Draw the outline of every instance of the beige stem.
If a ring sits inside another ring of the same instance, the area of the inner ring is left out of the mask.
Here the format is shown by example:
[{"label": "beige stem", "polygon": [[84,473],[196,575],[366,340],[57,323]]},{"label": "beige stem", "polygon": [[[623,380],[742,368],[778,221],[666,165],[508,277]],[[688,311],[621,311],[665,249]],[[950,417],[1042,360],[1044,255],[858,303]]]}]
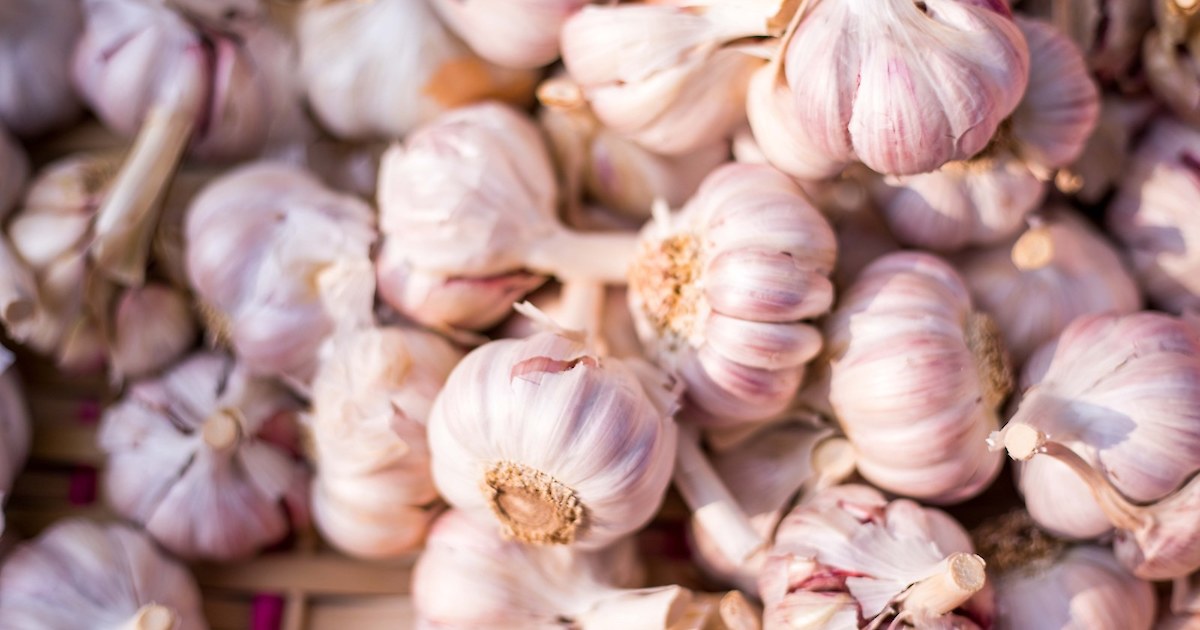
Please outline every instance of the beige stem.
[{"label": "beige stem", "polygon": [[561,319],[558,323],[565,328],[584,332],[587,340],[588,347],[598,349],[603,342],[602,323],[606,289],[603,284],[595,281],[573,280],[565,283],[562,288],[561,305]]},{"label": "beige stem", "polygon": [[751,525],[748,518],[715,471],[700,447],[698,433],[694,427],[680,426],[674,476],[674,484],[691,510],[696,521],[714,540],[727,560],[737,566],[741,566],[764,546],[764,542]]},{"label": "beige stem", "polygon": [[1011,250],[1011,259],[1014,265],[1021,271],[1035,271],[1046,267],[1054,260],[1055,252],[1053,238],[1048,227],[1044,226],[1038,226],[1029,229],[1015,242]]},{"label": "beige stem", "polygon": [[964,603],[983,587],[986,580],[985,565],[983,559],[976,555],[964,553],[954,553],[943,561],[941,569],[935,574],[911,586],[902,597],[900,606],[903,610],[923,613],[928,615],[939,616],[945,615]]},{"label": "beige stem", "polygon": [[840,483],[852,475],[856,469],[857,459],[857,454],[853,446],[848,439],[839,436],[825,439],[818,443],[814,448],[811,456],[812,464],[816,477],[813,490],[817,491]]},{"label": "beige stem", "polygon": [[201,428],[202,439],[211,448],[216,451],[225,451],[235,446],[240,436],[241,430],[240,425],[235,414],[239,413],[235,410],[222,409],[207,418]]},{"label": "beige stem", "polygon": [[119,630],[171,630],[176,627],[178,620],[176,613],[167,607],[157,604],[147,604],[138,610],[131,619],[121,626]]},{"label": "beige stem", "polygon": [[525,263],[529,270],[540,274],[556,276],[560,280],[566,282],[573,280],[593,280],[607,284],[626,285],[628,272],[638,247],[638,238],[635,234],[615,233],[580,233],[563,228],[555,234],[539,240],[526,254]]}]

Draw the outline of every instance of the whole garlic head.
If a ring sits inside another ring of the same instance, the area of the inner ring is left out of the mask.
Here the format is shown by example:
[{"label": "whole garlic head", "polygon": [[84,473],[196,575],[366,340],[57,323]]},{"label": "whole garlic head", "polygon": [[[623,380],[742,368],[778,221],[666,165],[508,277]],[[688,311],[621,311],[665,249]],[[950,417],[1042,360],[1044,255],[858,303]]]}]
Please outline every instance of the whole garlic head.
[{"label": "whole garlic head", "polygon": [[842,298],[826,324],[827,348],[831,366],[829,399],[841,425],[859,454],[858,467],[864,478],[883,489],[934,503],[953,503],[976,495],[989,485],[1001,468],[1002,459],[989,452],[984,439],[999,426],[997,411],[1012,387],[1012,376],[998,327],[988,315],[975,310],[963,279],[942,259],[926,253],[902,252],[884,255],[866,268]]},{"label": "whole garlic head", "polygon": [[706,421],[716,424],[764,419],[785,409],[804,377],[805,364],[821,350],[821,335],[815,327],[802,322],[827,312],[833,302],[833,286],[829,279],[837,250],[833,230],[790,179],[767,165],[730,164],[712,171],[686,206],[674,216],[662,215],[643,229],[639,252],[630,273],[628,299],[638,333],[649,354],[666,369],[677,372],[685,384],[689,401],[705,413]]},{"label": "whole garlic head", "polygon": [[83,28],[79,0],[8,0],[0,10],[0,125],[18,135],[30,137],[44,134],[72,121],[79,115],[81,106],[72,86],[70,69],[71,55]]},{"label": "whole garlic head", "polygon": [[145,534],[124,524],[102,524],[75,519],[58,522],[35,539],[17,548],[6,560],[0,576],[0,627],[15,629],[71,630],[84,627],[100,630],[207,630],[198,586],[184,566],[163,554]]},{"label": "whole garlic head", "polygon": [[23,465],[31,444],[31,428],[29,415],[19,379],[13,366],[14,357],[6,348],[0,347],[0,535],[4,530],[3,505],[12,488],[15,479]]},{"label": "whole garlic head", "polygon": [[142,525],[155,540],[180,557],[230,560],[245,557],[284,538],[294,520],[306,518],[307,470],[294,456],[297,438],[293,420],[299,405],[285,389],[271,381],[255,376],[232,358],[211,352],[192,355],[159,378],[135,383],[123,399],[104,413],[98,436],[99,445],[108,455],[103,482],[110,505],[120,514]]}]

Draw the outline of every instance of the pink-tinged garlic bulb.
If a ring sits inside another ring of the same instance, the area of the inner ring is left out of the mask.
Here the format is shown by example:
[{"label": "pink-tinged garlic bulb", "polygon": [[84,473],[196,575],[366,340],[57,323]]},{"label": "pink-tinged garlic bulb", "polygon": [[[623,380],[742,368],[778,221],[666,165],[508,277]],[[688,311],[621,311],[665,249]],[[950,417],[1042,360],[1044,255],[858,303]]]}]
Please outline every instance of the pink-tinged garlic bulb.
[{"label": "pink-tinged garlic bulb", "polygon": [[903,252],[886,255],[868,266],[843,296],[826,326],[830,373],[829,399],[841,425],[858,452],[858,469],[865,479],[885,490],[943,505],[964,500],[987,488],[1000,469],[1003,459],[989,452],[984,439],[999,426],[997,410],[1011,390],[1012,378],[1000,331],[990,316],[976,310],[963,280],[945,261],[929,253]]},{"label": "pink-tinged garlic bulb", "polygon": [[985,559],[995,599],[995,629],[1000,630],[1059,630],[1065,628],[1085,628],[1097,630],[1150,630],[1154,621],[1156,604],[1154,591],[1150,584],[1131,575],[1119,564],[1109,549],[1091,545],[1071,546],[1038,530],[1026,512],[1013,512],[986,523],[972,533],[980,554]]},{"label": "pink-tinged garlic bulb", "polygon": [[586,4],[589,0],[432,0],[432,5],[450,28],[469,45],[474,52],[492,63],[511,68],[534,68],[550,64],[559,57],[559,32],[567,18]]},{"label": "pink-tinged garlic bulb", "polygon": [[0,218],[5,217],[20,197],[28,180],[30,167],[27,157],[19,144],[0,125]]},{"label": "pink-tinged garlic bulb", "polygon": [[537,76],[532,72],[499,67],[482,60],[442,24],[427,0],[328,0],[303,4],[297,25],[301,69],[309,102],[321,123],[338,136],[349,138],[399,137],[441,113],[475,102],[496,98],[518,104],[530,101]]},{"label": "pink-tinged garlic bulb", "polygon": [[1142,287],[1152,301],[1165,310],[1176,313],[1200,306],[1200,215],[1196,211],[1200,198],[1200,132],[1165,117],[1154,122],[1125,171],[1117,196],[1109,206],[1107,218],[1109,230],[1124,246]]},{"label": "pink-tinged garlic bulb", "polygon": [[376,238],[373,208],[358,198],[327,189],[303,168],[260,162],[231,171],[210,184],[194,199],[186,217],[186,256],[188,278],[200,301],[210,335],[230,344],[249,369],[257,373],[282,377],[293,387],[303,390],[317,369],[317,352],[322,342],[341,325],[352,327],[371,321],[374,281],[368,252]]},{"label": "pink-tinged garlic bulb", "polygon": [[1200,8],[1191,0],[1158,0],[1152,4],[1155,14],[1155,27],[1147,34],[1142,47],[1142,60],[1145,76],[1154,94],[1178,117],[1193,125],[1200,124],[1200,71],[1197,67],[1197,59],[1200,54]]},{"label": "pink-tinged garlic bulb", "polygon": [[1200,466],[1200,389],[1200,332],[1181,320],[1154,311],[1124,315],[1091,315],[1078,318],[1053,342],[1045,345],[1029,359],[1022,375],[1022,399],[1007,426],[990,440],[1020,462],[1017,481],[1031,516],[1042,527],[1055,534],[1072,538],[1094,538],[1116,529],[1116,555],[1127,568],[1146,580],[1180,577],[1200,568],[1200,525],[1193,516],[1200,502],[1200,486],[1195,479]]},{"label": "pink-tinged garlic bulb", "polygon": [[541,544],[569,544],[593,550],[641,528],[654,516],[670,481],[677,437],[673,414],[674,394],[665,377],[644,364],[596,355],[576,332],[546,331],[525,339],[493,341],[473,351],[454,369],[434,405],[428,427],[434,479],[441,496],[476,519],[498,521],[507,535],[520,541]]},{"label": "pink-tinged garlic bulb", "polygon": [[1142,300],[1136,283],[1113,246],[1089,224],[1067,207],[1059,207],[1038,217],[1020,237],[999,246],[967,251],[956,261],[976,303],[993,318],[1000,330],[1014,365],[1021,366],[1034,350],[1056,337],[1075,318],[1086,314],[1107,312],[1130,313],[1141,310]]},{"label": "pink-tinged garlic bulb", "polygon": [[1152,97],[1144,96],[1131,98],[1107,94],[1103,97],[1100,120],[1080,156],[1068,169],[1060,170],[1055,179],[1056,186],[1062,191],[1070,193],[1086,204],[1100,204],[1125,174],[1135,136],[1147,125],[1158,112],[1159,106]]},{"label": "pink-tinged garlic bulb", "polygon": [[69,123],[79,115],[81,107],[72,85],[70,69],[72,53],[83,27],[79,0],[7,0],[0,9],[0,127],[6,127],[17,135],[28,137],[40,135]]},{"label": "pink-tinged garlic bulb", "polygon": [[[882,174],[907,175],[931,171],[950,161],[967,159],[982,150],[1020,101],[1029,77],[1030,52],[1005,3],[994,1],[943,0],[915,3],[910,0],[883,0],[869,4],[853,0],[824,0],[801,12],[790,38],[784,40],[782,68],[792,103],[777,103],[796,142],[811,149],[809,177],[829,176],[856,159]],[[768,83],[778,80],[778,75],[767,77]],[[766,90],[750,98],[773,93]]]},{"label": "pink-tinged garlic bulb", "polygon": [[0,629],[72,630],[82,628],[105,630],[207,630],[199,588],[184,566],[163,554],[145,534],[123,524],[103,524],[77,519],[58,522],[35,539],[20,546],[6,560],[0,573]]},{"label": "pink-tinged garlic bulb", "polygon": [[334,337],[312,385],[312,411],[307,417],[316,468],[313,490],[314,522],[325,538],[343,550],[363,557],[387,557],[409,552],[419,545],[436,511],[437,492],[432,481],[425,426],[433,401],[461,353],[440,337],[422,331],[399,328],[367,328]]},{"label": "pink-tinged garlic bulb", "polygon": [[974,608],[990,608],[987,602],[968,601],[983,589],[986,580],[984,560],[974,554],[971,542],[963,528],[945,513],[902,499],[889,502],[877,490],[860,484],[828,488],[789,513],[781,523],[758,582],[765,609],[764,628],[803,630],[858,628],[958,628],[975,630],[988,627],[987,620],[977,620]]},{"label": "pink-tinged garlic bulb", "polygon": [[[0,345],[0,507],[1,509],[24,462],[30,448],[31,430],[29,415],[19,379],[13,366],[14,358],[10,351]],[[4,515],[0,509],[0,534],[4,531]],[[0,592],[0,600],[4,596]]]},{"label": "pink-tinged garlic bulb", "polygon": [[142,525],[157,542],[180,557],[228,560],[246,557],[286,536],[293,521],[307,518],[308,472],[294,454],[299,442],[294,420],[299,406],[287,390],[272,381],[251,375],[244,365],[225,355],[197,352],[159,378],[135,383],[122,400],[105,412],[98,435],[99,445],[108,455],[103,481],[108,501],[118,513]]},{"label": "pink-tinged garlic bulb", "polygon": [[650,355],[665,368],[677,372],[685,384],[689,401],[704,412],[706,423],[723,424],[764,419],[785,409],[802,381],[806,363],[822,349],[820,331],[803,321],[825,314],[833,302],[833,287],[829,279],[837,250],[832,228],[789,178],[768,166],[732,164],[713,170],[687,205],[673,217],[664,213],[642,231],[639,251],[630,274],[628,300],[640,336]]},{"label": "pink-tinged garlic bulb", "polygon": [[1048,21],[1071,38],[1085,54],[1089,67],[1101,80],[1123,84],[1130,80],[1131,67],[1138,58],[1144,34],[1152,24],[1151,3],[1144,0],[1022,0],[1018,7],[1023,13]]}]

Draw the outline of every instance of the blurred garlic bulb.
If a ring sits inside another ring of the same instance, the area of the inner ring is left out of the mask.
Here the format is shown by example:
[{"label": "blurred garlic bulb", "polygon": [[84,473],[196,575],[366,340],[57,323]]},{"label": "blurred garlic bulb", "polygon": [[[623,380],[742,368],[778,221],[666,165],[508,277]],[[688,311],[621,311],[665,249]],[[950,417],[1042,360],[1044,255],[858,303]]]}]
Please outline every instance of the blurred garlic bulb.
[{"label": "blurred garlic bulb", "polygon": [[1121,84],[1129,80],[1132,66],[1139,56],[1143,36],[1151,24],[1150,2],[1143,0],[1023,0],[1018,6],[1022,12],[1049,22],[1070,37],[1085,54],[1089,67],[1101,80]]},{"label": "blurred garlic bulb", "polygon": [[293,520],[306,518],[307,470],[294,456],[298,437],[293,422],[299,406],[285,389],[266,379],[251,376],[245,367],[229,357],[213,353],[194,353],[158,379],[136,382],[122,400],[105,412],[98,435],[99,446],[109,455],[103,478],[107,497],[116,512],[142,525],[155,540],[179,557],[229,560],[246,557],[286,536]]},{"label": "blurred garlic bulb", "polygon": [[1100,120],[1079,157],[1068,169],[1060,170],[1054,182],[1061,191],[1073,194],[1077,198],[1087,204],[1100,204],[1125,174],[1135,137],[1156,114],[1159,106],[1153,98],[1146,96],[1129,98],[1107,94],[1103,97]]},{"label": "blurred garlic bulb", "polygon": [[909,628],[958,628],[976,630],[988,625],[972,621],[971,607],[980,604],[968,601],[985,586],[984,561],[974,553],[966,532],[945,513],[902,499],[889,502],[878,491],[864,485],[846,485],[827,489],[793,510],[781,523],[759,579],[760,593],[765,605],[765,629],[819,630],[868,627]]},{"label": "blurred garlic bulb", "polygon": [[524,542],[543,544],[572,544],[585,549],[597,549],[642,527],[654,516],[670,482],[677,435],[673,418],[674,396],[664,376],[645,365],[596,355],[576,333],[546,331],[525,339],[492,341],[470,353],[453,371],[436,401],[428,425],[434,480],[442,496],[453,506],[467,511],[473,518],[499,521],[506,535]]},{"label": "blurred garlic bulb", "polygon": [[28,160],[20,145],[0,125],[0,183],[0,218],[6,217],[9,211],[20,197],[27,182],[30,168]]},{"label": "blurred garlic bulb", "polygon": [[[0,345],[0,507],[2,508],[17,475],[23,465],[31,444],[31,428],[29,414],[19,379],[13,366],[14,358],[10,351]],[[3,511],[0,509],[0,534],[5,530]],[[0,591],[0,601],[4,594]]]},{"label": "blurred garlic bulb", "polygon": [[1176,116],[1193,125],[1200,124],[1200,71],[1197,67],[1197,61],[1200,54],[1200,18],[1197,14],[1197,5],[1191,0],[1158,0],[1151,4],[1155,13],[1155,27],[1146,35],[1142,48],[1142,60],[1145,76],[1153,92]]},{"label": "blurred garlic bulb", "polygon": [[1022,375],[1022,396],[1017,410],[1003,430],[988,440],[1020,462],[1017,481],[1031,516],[1042,527],[1055,534],[1073,538],[1094,538],[1117,528],[1116,555],[1127,568],[1146,580],[1179,577],[1200,567],[1200,528],[1193,511],[1200,502],[1200,484],[1195,479],[1200,463],[1200,387],[1200,332],[1181,320],[1160,313],[1142,312],[1128,315],[1089,315],[1075,319],[1055,341],[1040,348],[1028,361]]},{"label": "blurred garlic bulb", "polygon": [[340,326],[352,327],[372,321],[374,279],[368,251],[376,238],[373,209],[358,198],[328,190],[303,168],[261,162],[230,171],[206,187],[193,201],[186,219],[186,253],[188,278],[199,299],[209,333],[228,343],[253,373],[278,376],[302,392],[316,371],[319,345]]},{"label": "blurred garlic bulb", "polygon": [[[598,342],[602,344],[606,355],[621,358],[639,358],[643,356],[643,350],[627,305],[626,289],[622,287],[607,287],[603,300],[603,311],[601,317],[601,328],[598,335]],[[568,315],[568,288],[555,284],[545,286],[528,296],[528,301],[538,310],[555,321],[563,321]],[[538,322],[516,312],[505,321],[499,330],[499,336],[505,338],[526,338],[541,332]]]},{"label": "blurred garlic bulb", "polygon": [[649,354],[666,369],[677,372],[685,384],[689,401],[704,413],[704,423],[725,424],[764,419],[785,409],[802,381],[806,363],[822,349],[820,331],[803,321],[825,314],[833,302],[833,287],[829,279],[837,250],[832,228],[789,178],[765,165],[729,164],[712,171],[686,206],[672,217],[664,212],[643,230],[639,252],[630,273],[628,299],[639,335]]},{"label": "blurred garlic bulb", "polygon": [[1086,628],[1094,630],[1150,630],[1155,616],[1155,594],[1150,584],[1131,575],[1119,564],[1110,550],[1091,545],[1069,546],[1040,532],[1025,512],[1014,512],[987,523],[973,533],[980,555],[985,559],[995,598],[995,629],[1000,630],[1059,630],[1065,628]]},{"label": "blurred garlic bulb", "polygon": [[432,5],[449,27],[470,46],[473,51],[489,62],[512,68],[535,68],[553,63],[559,57],[559,35],[562,25],[571,14],[588,4],[589,0],[432,0]]},{"label": "blurred garlic bulb", "polygon": [[436,511],[429,506],[438,500],[431,476],[425,425],[434,399],[461,353],[441,338],[422,331],[398,328],[368,328],[335,336],[313,382],[312,411],[307,418],[317,467],[312,499],[315,523],[325,538],[344,551],[364,557],[388,557],[411,551],[419,545]]},{"label": "blurred garlic bulb", "polygon": [[[533,72],[499,67],[482,60],[442,24],[427,0],[335,0],[303,4],[297,26],[301,69],[309,102],[322,125],[343,138],[399,137],[439,114],[470,103],[496,98],[517,104],[530,101],[537,77]],[[494,23],[489,34],[495,35]]]},{"label": "blurred garlic bulb", "polygon": [[0,125],[21,136],[33,137],[55,130],[74,120],[81,112],[80,102],[72,87],[70,69],[72,53],[83,27],[79,0],[7,0],[0,8]]},{"label": "blurred garlic bulb", "polygon": [[1168,612],[1155,628],[1159,630],[1197,630],[1200,626],[1200,574],[1194,574],[1187,577],[1174,580],[1172,588]]},{"label": "blurred garlic bulb", "polygon": [[1152,125],[1136,151],[1124,173],[1117,196],[1108,207],[1108,228],[1124,246],[1142,287],[1152,301],[1165,310],[1176,313],[1200,306],[1200,215],[1195,211],[1200,199],[1200,131],[1161,116]]},{"label": "blurred garlic bulb", "polygon": [[996,412],[1011,390],[1012,376],[998,327],[988,315],[975,310],[963,279],[942,259],[926,253],[900,252],[883,256],[867,267],[844,295],[826,325],[827,349],[831,365],[829,399],[842,427],[859,454],[858,468],[863,477],[884,490],[939,504],[955,503],[974,496],[988,486],[1000,470],[1003,459],[988,451],[985,438],[1000,425]]},{"label": "blurred garlic bulb", "polygon": [[812,150],[809,178],[833,175],[855,159],[881,174],[908,175],[931,171],[950,161],[968,159],[986,147],[1004,119],[1014,111],[1029,80],[1030,52],[1005,3],[952,0],[918,3],[907,0],[883,0],[869,5],[853,0],[826,0],[806,8],[778,54],[783,55],[782,68],[792,103],[777,103],[796,142]]},{"label": "blurred garlic bulb", "polygon": [[958,266],[976,303],[993,318],[999,328],[1014,365],[1022,365],[1030,354],[1044,343],[1054,338],[1075,318],[1086,314],[1108,312],[1131,313],[1141,309],[1141,298],[1137,285],[1113,245],[1068,207],[1057,207],[1051,212],[1039,216],[1021,236],[1008,243],[985,249],[968,250],[958,259]]},{"label": "blurred garlic bulb", "polygon": [[7,630],[73,630],[86,627],[101,630],[207,630],[199,588],[184,566],[161,553],[144,533],[123,524],[103,524],[75,519],[57,522],[37,538],[20,546],[6,560],[0,573],[0,628]]}]

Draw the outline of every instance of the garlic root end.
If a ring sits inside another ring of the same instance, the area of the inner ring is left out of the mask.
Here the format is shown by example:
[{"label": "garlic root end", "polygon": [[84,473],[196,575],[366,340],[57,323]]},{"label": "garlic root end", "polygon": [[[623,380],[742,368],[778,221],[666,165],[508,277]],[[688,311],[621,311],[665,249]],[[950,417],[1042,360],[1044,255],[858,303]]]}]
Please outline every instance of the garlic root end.
[{"label": "garlic root end", "polygon": [[1047,438],[1042,432],[1028,425],[1022,424],[1011,424],[1003,429],[1003,444],[1010,457],[1018,461],[1026,461],[1038,452],[1045,444]]},{"label": "garlic root end", "polygon": [[490,466],[485,473],[483,491],[488,504],[508,535],[522,542],[538,544],[572,544],[584,528],[585,507],[573,490],[547,474],[519,463],[500,461]]}]

